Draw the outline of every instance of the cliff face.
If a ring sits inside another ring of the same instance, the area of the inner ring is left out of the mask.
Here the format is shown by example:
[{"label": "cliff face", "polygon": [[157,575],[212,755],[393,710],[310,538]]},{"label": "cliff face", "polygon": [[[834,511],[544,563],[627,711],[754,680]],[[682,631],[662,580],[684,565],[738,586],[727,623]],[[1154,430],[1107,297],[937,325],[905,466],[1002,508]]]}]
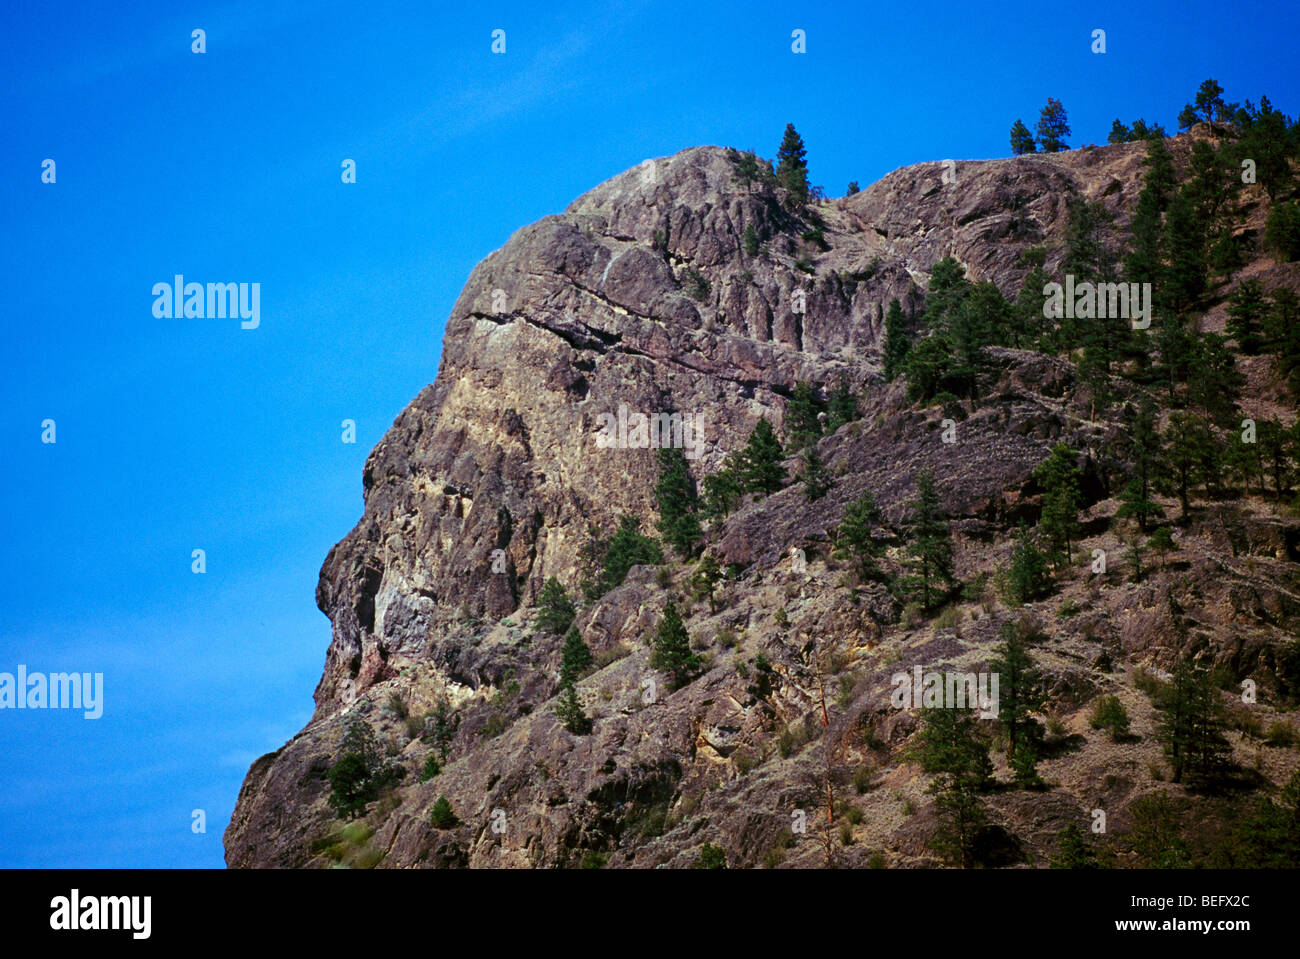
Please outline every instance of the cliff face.
[{"label": "cliff face", "polygon": [[[982,662],[1006,613],[973,607],[958,628],[900,626],[898,607],[881,587],[850,589],[824,547],[846,504],[871,489],[889,521],[900,521],[919,467],[931,466],[957,533],[961,574],[991,571],[1005,554],[1007,527],[1037,511],[1031,471],[1058,438],[1083,450],[1088,504],[1107,502],[1115,424],[1093,420],[1069,362],[1011,349],[990,349],[999,381],[986,399],[964,409],[956,446],[939,441],[941,410],[914,410],[880,375],[884,309],[892,297],[919,310],[931,266],[949,254],[1013,299],[1024,279],[1021,250],[1043,245],[1056,272],[1072,194],[1104,202],[1122,236],[1142,183],[1141,143],[1041,156],[901,168],[857,195],[816,205],[822,230],[785,212],[772,186],[738,184],[729,152],[706,146],[645,163],[587,192],[562,213],[522,229],[474,269],[449,318],[438,376],[399,416],[364,466],[364,516],[325,559],[316,596],[333,629],[311,723],[290,742],[251,767],[226,835],[227,863],[239,867],[328,865],[328,771],[346,716],[362,715],[408,774],[396,791],[370,807],[367,849],[385,865],[566,865],[597,854],[613,865],[688,865],[702,841],[720,842],[734,864],[757,864],[777,849],[792,863],[822,864],[826,855],[813,833],[785,849],[794,811],[823,809],[827,764],[866,814],[858,844],[836,848],[846,865],[877,852],[894,863],[925,862],[924,818],[899,811],[924,784],[894,755],[916,718],[888,707],[889,675],[914,663]],[[530,605],[551,575],[575,589],[592,527],[608,532],[625,512],[653,527],[654,450],[599,448],[596,439],[602,413],[674,411],[700,417],[704,441],[691,468],[697,480],[717,469],[764,415],[779,426],[796,381],[833,385],[844,375],[864,413],[818,447],[838,481],[826,498],[809,503],[797,484],[735,513],[715,532],[713,552],[743,572],[724,586],[718,613],[696,604],[686,624],[713,662],[699,680],[647,703],[648,645],[667,595],[681,587],[690,567],[635,568],[624,585],[580,610],[576,623],[602,667],[578,686],[594,732],[571,736],[553,716],[560,639],[532,629]],[[1297,595],[1277,585],[1294,565],[1294,532],[1278,520],[1242,514],[1252,556],[1269,567],[1223,573],[1238,551],[1207,546],[1204,572],[1193,562],[1182,588],[1198,590],[1201,632],[1234,637],[1227,655],[1248,669],[1300,615]],[[1050,663],[1063,704],[1081,703],[1113,681],[1097,664],[1178,650],[1188,633],[1160,592],[1076,585],[1085,614],[1053,634]],[[429,747],[385,706],[394,695],[417,717],[447,700],[458,723],[447,760],[433,782],[416,783]],[[1037,812],[1007,801],[1006,828],[1031,847],[1092,799],[1061,789]],[[1070,757],[1058,778],[1081,783],[1116,760],[1103,751]],[[428,811],[445,794],[461,822],[451,829],[431,827]],[[1265,613],[1243,626],[1227,590],[1246,591]],[[862,796],[844,784],[862,766],[876,778]],[[806,574],[792,572],[788,552],[797,545],[810,557]],[[744,251],[747,226],[765,246],[756,256]],[[1183,536],[1223,537],[1209,523]],[[1115,789],[1140,793],[1137,771]],[[819,726],[825,685],[830,726]]]}]

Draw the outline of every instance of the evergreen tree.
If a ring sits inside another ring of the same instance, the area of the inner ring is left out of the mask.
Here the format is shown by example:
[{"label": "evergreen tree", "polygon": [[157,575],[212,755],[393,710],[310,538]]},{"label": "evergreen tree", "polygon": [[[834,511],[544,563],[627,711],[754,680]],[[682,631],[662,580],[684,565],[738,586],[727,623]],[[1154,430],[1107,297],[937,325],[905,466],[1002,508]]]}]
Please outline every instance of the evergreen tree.
[{"label": "evergreen tree", "polygon": [[1163,269],[1160,284],[1170,306],[1181,312],[1191,307],[1207,288],[1207,266],[1204,225],[1198,218],[1195,205],[1184,188],[1171,200],[1166,217],[1162,246],[1166,253],[1168,263]]},{"label": "evergreen tree", "polygon": [[1129,142],[1132,135],[1132,131],[1126,124],[1122,123],[1120,119],[1116,118],[1112,124],[1111,130],[1108,136],[1108,143],[1115,144]]},{"label": "evergreen tree", "polygon": [[780,442],[767,418],[762,418],[755,426],[748,439],[747,444],[740,454],[739,471],[741,486],[744,492],[770,494],[781,489],[787,478],[782,462],[783,454]]},{"label": "evergreen tree", "polygon": [[1288,385],[1293,394],[1300,397],[1300,300],[1294,292],[1281,286],[1273,292],[1270,298],[1270,306],[1265,323],[1265,339],[1268,351],[1276,356],[1278,373],[1288,381]]},{"label": "evergreen tree", "polygon": [[535,621],[537,628],[560,635],[569,627],[576,614],[575,608],[562,584],[554,577],[549,577],[539,593],[538,602],[539,611]]},{"label": "evergreen tree", "polygon": [[1290,161],[1295,157],[1300,144],[1293,132],[1297,129],[1286,115],[1274,109],[1266,96],[1261,96],[1258,110],[1247,101],[1245,110],[1239,112],[1241,135],[1234,153],[1235,165],[1239,168],[1241,159],[1248,158],[1255,162],[1257,181],[1265,188],[1271,202],[1288,194],[1295,186],[1295,177]]},{"label": "evergreen tree", "polygon": [[382,756],[378,741],[371,726],[359,717],[353,716],[347,722],[336,762],[331,766],[326,775],[332,789],[327,802],[340,818],[351,819],[363,814],[368,803],[378,798],[382,789],[400,780],[406,771],[399,764],[387,762]]},{"label": "evergreen tree", "polygon": [[1117,696],[1101,696],[1096,703],[1090,721],[1090,726],[1095,729],[1104,729],[1108,731],[1113,742],[1120,742],[1129,736],[1130,720],[1127,711]]},{"label": "evergreen tree", "polygon": [[780,186],[786,189],[795,205],[801,206],[807,201],[809,194],[809,186],[807,174],[806,149],[803,141],[792,124],[787,124],[777,156],[776,178]]},{"label": "evergreen tree", "polygon": [[733,174],[733,179],[746,188],[747,193],[751,183],[761,180],[761,170],[759,158],[750,150],[734,155],[733,160],[735,167]]},{"label": "evergreen tree", "polygon": [[1170,306],[1159,283],[1162,274],[1163,215],[1176,188],[1175,169],[1162,136],[1148,140],[1147,154],[1143,162],[1147,169],[1131,226],[1132,240],[1131,250],[1125,260],[1125,271],[1128,281],[1138,283],[1152,282],[1155,305],[1164,308]]},{"label": "evergreen tree", "polygon": [[885,320],[886,337],[883,374],[886,382],[891,382],[902,370],[903,362],[910,348],[911,339],[906,327],[900,301],[896,297],[890,301]]},{"label": "evergreen tree", "polygon": [[1017,348],[1027,348],[1037,340],[1052,352],[1050,331],[1045,329],[1043,311],[1044,299],[1042,290],[1048,280],[1044,268],[1046,253],[1043,247],[1030,247],[1021,253],[1021,262],[1030,268],[1011,311],[1010,344]]},{"label": "evergreen tree", "polygon": [[819,416],[824,407],[810,383],[798,381],[786,409],[785,420],[786,445],[789,453],[793,454],[802,450],[820,438],[822,434]]},{"label": "evergreen tree", "polygon": [[752,224],[747,224],[742,234],[742,242],[744,251],[748,256],[753,257],[758,254],[760,247],[759,239],[755,230]]},{"label": "evergreen tree", "polygon": [[1257,354],[1262,346],[1261,333],[1262,324],[1267,312],[1267,306],[1262,285],[1257,279],[1248,279],[1242,281],[1230,299],[1227,313],[1230,318],[1227,325],[1228,332],[1236,341],[1241,352],[1251,356]]},{"label": "evergreen tree", "polygon": [[965,276],[965,267],[952,256],[947,256],[935,263],[930,274],[929,286],[925,301],[925,320],[932,329],[945,331],[949,329],[949,321],[959,305],[965,300],[970,291],[970,282]]},{"label": "evergreen tree", "polygon": [[834,486],[834,480],[832,474],[819,457],[814,446],[810,446],[804,449],[802,457],[803,465],[803,471],[801,477],[807,499],[813,501],[821,498]]},{"label": "evergreen tree", "polygon": [[825,431],[827,435],[834,433],[839,427],[857,419],[859,415],[859,409],[857,397],[849,387],[846,374],[841,373],[837,386],[830,394],[828,401],[828,413]]},{"label": "evergreen tree", "polygon": [[1018,156],[1028,153],[1036,153],[1036,146],[1032,135],[1021,119],[1017,119],[1010,130],[1010,143],[1013,154]]},{"label": "evergreen tree", "polygon": [[910,505],[908,565],[915,573],[902,581],[905,592],[919,596],[923,609],[930,610],[934,601],[944,595],[940,585],[949,587],[954,583],[953,570],[953,545],[948,523],[940,516],[940,502],[931,471],[927,466],[918,473],[916,485],[917,497]]},{"label": "evergreen tree", "polygon": [[860,192],[859,182],[855,180],[849,182],[846,192],[846,196],[851,196]]},{"label": "evergreen tree", "polygon": [[1199,418],[1185,412],[1174,412],[1169,415],[1169,424],[1165,431],[1165,460],[1170,469],[1169,483],[1177,495],[1183,518],[1187,517],[1192,487],[1196,485],[1197,470],[1203,458],[1203,447],[1206,442],[1204,425]]},{"label": "evergreen tree", "polygon": [[1046,702],[1042,676],[1030,654],[1031,643],[1037,634],[1033,627],[1012,622],[1004,625],[998,634],[1004,640],[996,649],[990,668],[999,678],[998,719],[1008,735],[1008,756],[1012,758],[1018,785],[1035,785],[1038,781],[1036,769],[1037,746],[1041,731],[1031,714],[1042,710]]},{"label": "evergreen tree", "polygon": [[622,584],[629,570],[636,565],[656,565],[663,562],[662,551],[655,540],[640,533],[638,519],[631,515],[624,515],[620,520],[619,526],[609,540],[598,544],[599,572],[594,585],[588,592],[593,599]]},{"label": "evergreen tree", "polygon": [[555,707],[556,716],[568,732],[580,735],[590,732],[592,724],[582,707],[577,695],[575,681],[571,679],[563,685]]},{"label": "evergreen tree", "polygon": [[1182,783],[1185,772],[1198,782],[1213,780],[1222,770],[1231,755],[1231,748],[1223,734],[1225,727],[1224,710],[1208,670],[1187,660],[1176,663],[1171,681],[1161,692],[1156,705],[1162,713],[1159,729],[1159,737],[1172,766],[1174,783]]},{"label": "evergreen tree", "polygon": [[1058,854],[1049,858],[1049,867],[1055,869],[1097,869],[1102,867],[1085,834],[1076,823],[1072,822],[1057,834]]},{"label": "evergreen tree", "polygon": [[883,520],[873,495],[867,492],[846,507],[845,515],[836,532],[837,555],[851,559],[855,565],[859,580],[864,582],[880,573],[875,561],[884,553],[884,544],[873,536],[874,530]]},{"label": "evergreen tree", "polygon": [[929,843],[932,848],[951,862],[967,868],[976,864],[975,837],[988,818],[979,795],[991,778],[992,767],[987,746],[978,732],[977,722],[971,709],[927,708],[922,711],[923,725],[911,754],[934,779],[926,790],[934,796],[939,825]]},{"label": "evergreen tree", "polygon": [[744,491],[738,470],[731,466],[725,466],[717,472],[706,476],[703,483],[703,515],[711,519],[721,519],[730,514],[740,503]]},{"label": "evergreen tree", "polygon": [[1080,486],[1082,475],[1075,463],[1079,454],[1063,442],[1057,442],[1049,455],[1035,470],[1033,475],[1044,488],[1040,524],[1053,551],[1053,563],[1060,568],[1060,554],[1064,552],[1064,565],[1069,565],[1072,560],[1072,543],[1078,532],[1077,514],[1080,508],[1081,495]]},{"label": "evergreen tree", "polygon": [[1201,412],[1206,421],[1229,427],[1235,426],[1239,421],[1237,403],[1245,379],[1237,368],[1235,354],[1226,346],[1227,336],[1205,332],[1193,337],[1187,387],[1187,403]]},{"label": "evergreen tree", "polygon": [[675,688],[681,687],[700,666],[700,658],[691,650],[688,634],[674,602],[669,598],[655,638],[650,662],[651,668],[669,673]]},{"label": "evergreen tree", "polygon": [[1276,420],[1263,420],[1257,426],[1257,440],[1262,458],[1273,481],[1276,499],[1280,502],[1284,494],[1290,487],[1290,462],[1294,443]]},{"label": "evergreen tree", "polygon": [[1015,544],[1012,551],[1011,562],[1006,574],[1004,593],[1010,603],[1020,606],[1033,601],[1046,594],[1051,582],[1046,558],[1038,548],[1033,535],[1022,520],[1017,531]]},{"label": "evergreen tree", "polygon": [[560,675],[561,684],[571,683],[580,678],[592,666],[593,660],[592,652],[581,636],[576,627],[572,627],[566,636],[562,652]]},{"label": "evergreen tree", "polygon": [[710,607],[710,611],[716,613],[715,592],[717,584],[723,580],[723,573],[715,557],[710,553],[706,553],[700,561],[690,581],[696,596],[707,598]]},{"label": "evergreen tree", "polygon": [[1126,443],[1128,458],[1133,472],[1120,497],[1122,504],[1116,514],[1119,518],[1132,517],[1136,519],[1141,530],[1145,533],[1152,518],[1163,516],[1163,510],[1152,499],[1154,486],[1160,464],[1161,445],[1155,424],[1155,408],[1149,397],[1143,396],[1136,410],[1126,410],[1127,430]]},{"label": "evergreen tree", "polygon": [[1049,97],[1047,103],[1041,112],[1037,127],[1037,141],[1044,153],[1053,153],[1070,149],[1064,139],[1071,133],[1066,112],[1060,101]]},{"label": "evergreen tree", "polygon": [[684,557],[693,557],[703,536],[698,516],[698,497],[683,450],[676,447],[664,447],[657,451],[659,476],[655,490],[660,516],[658,528],[665,541]]},{"label": "evergreen tree", "polygon": [[431,810],[430,817],[431,825],[440,830],[451,828],[458,823],[450,802],[446,796],[439,796]]},{"label": "evergreen tree", "polygon": [[1177,548],[1170,529],[1166,526],[1159,526],[1152,534],[1147,543],[1158,555],[1163,569],[1166,555]]},{"label": "evergreen tree", "polygon": [[1273,254],[1280,264],[1300,259],[1300,200],[1275,204],[1270,212],[1265,225],[1264,247]]}]

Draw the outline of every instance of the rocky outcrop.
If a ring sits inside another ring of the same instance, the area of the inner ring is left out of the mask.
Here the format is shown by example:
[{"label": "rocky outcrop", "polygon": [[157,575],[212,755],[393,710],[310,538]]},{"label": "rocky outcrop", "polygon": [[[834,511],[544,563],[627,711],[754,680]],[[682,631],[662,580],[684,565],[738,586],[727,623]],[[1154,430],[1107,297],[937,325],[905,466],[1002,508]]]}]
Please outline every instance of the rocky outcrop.
[{"label": "rocky outcrop", "polygon": [[[853,498],[872,490],[889,524],[900,524],[917,469],[930,465],[959,536],[963,570],[990,569],[1013,522],[1038,514],[1032,469],[1061,437],[1083,451],[1090,507],[1113,495],[1104,475],[1114,424],[1098,423],[1075,394],[1071,363],[1011,349],[991,350],[998,377],[986,399],[960,409],[955,444],[940,439],[949,410],[912,408],[880,375],[884,310],[891,299],[918,310],[933,263],[950,255],[1013,298],[1024,280],[1023,249],[1042,244],[1056,268],[1071,195],[1098,200],[1111,209],[1118,242],[1141,186],[1143,146],[1130,144],[1045,156],[901,168],[862,192],[793,216],[774,186],[738,183],[729,151],[705,146],[637,166],[577,198],[565,212],[521,229],[473,270],[448,320],[438,376],[400,415],[364,465],[364,516],[324,560],[316,596],[333,629],[311,723],[287,745],[252,766],[225,838],[231,866],[326,865],[320,840],[331,828],[325,775],[349,714],[371,722],[408,773],[403,787],[379,803],[372,843],[385,865],[565,866],[593,856],[619,866],[687,865],[700,841],[723,838],[733,861],[754,864],[775,858],[820,865],[821,849],[790,844],[791,813],[823,803],[828,753],[844,781],[857,766],[873,770],[866,814],[898,847],[874,846],[892,861],[924,861],[928,855],[897,807],[920,789],[888,756],[910,730],[905,717],[882,707],[896,662],[985,658],[998,624],[986,611],[954,633],[914,634],[884,590],[849,590],[827,555],[829,533]],[[546,704],[555,693],[560,640],[527,626],[528,610],[548,576],[575,586],[592,530],[610,530],[626,512],[653,521],[654,451],[597,447],[599,416],[627,410],[690,414],[704,424],[696,479],[718,468],[763,416],[779,425],[797,380],[830,387],[842,377],[862,397],[863,416],[821,441],[820,451],[838,481],[827,498],[809,503],[797,486],[741,508],[717,533],[715,553],[736,571],[717,613],[697,604],[688,625],[712,663],[701,678],[671,695],[648,664],[646,641],[687,570],[636,568],[625,584],[580,611],[577,624],[603,666],[578,688],[595,725],[588,737],[566,734]],[[419,716],[447,700],[459,719],[447,760],[433,783],[415,783],[429,746],[405,727],[400,711]],[[1121,657],[1163,644],[1174,625],[1158,619],[1100,625],[1084,646]],[[1261,623],[1256,661],[1273,631],[1298,625],[1294,593],[1267,589],[1223,600],[1253,608]],[[1248,552],[1283,567],[1294,560],[1295,531],[1280,527],[1247,532]],[[1063,640],[1057,668],[1063,688],[1095,690],[1094,669]],[[437,796],[449,796],[461,825],[441,831],[428,823]],[[789,571],[792,546],[809,556],[808,573]],[[820,726],[823,694],[839,704]],[[747,227],[763,249],[746,253]]]}]

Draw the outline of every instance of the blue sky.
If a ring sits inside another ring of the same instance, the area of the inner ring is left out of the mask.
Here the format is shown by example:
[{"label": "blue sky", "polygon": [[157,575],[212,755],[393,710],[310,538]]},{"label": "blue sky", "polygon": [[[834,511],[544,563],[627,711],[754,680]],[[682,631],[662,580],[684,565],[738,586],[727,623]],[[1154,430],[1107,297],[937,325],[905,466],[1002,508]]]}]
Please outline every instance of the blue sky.
[{"label": "blue sky", "polygon": [[[1113,117],[1155,119],[1169,127],[1204,77],[1217,77],[1232,101],[1265,93],[1289,115],[1298,111],[1294,16],[1265,3],[1092,3],[1053,13],[1036,3],[932,3],[736,4],[717,9],[698,3],[474,4],[472,10],[427,3],[214,4],[10,2],[0,11],[0,260],[4,265],[0,496],[0,670],[103,672],[104,717],[91,721],[72,711],[0,711],[0,866],[222,866],[221,836],[249,762],[284,743],[308,719],[330,632],[313,599],[320,562],[360,516],[363,459],[408,401],[435,376],[445,319],[470,269],[514,232],[640,160],[700,144],[736,145],[773,157],[786,121],[806,138],[812,180],[834,196],[911,162],[1006,156],[1012,120],[1032,125],[1048,95],[1066,104],[1076,145],[1105,141]],[[261,283],[261,326],[243,331],[236,319],[154,318],[151,287],[180,273],[194,281]],[[1107,30],[1107,53],[1090,53],[1092,29]],[[807,31],[807,54],[790,52],[793,29]],[[207,53],[191,53],[192,29],[206,30]],[[357,161],[357,183],[340,182],[343,159]],[[341,442],[341,420],[356,420],[357,443]],[[207,833],[191,832],[191,810],[206,810]],[[206,550],[207,573],[190,572],[194,548]],[[40,443],[44,419],[56,420],[57,443]],[[489,50],[495,28],[506,30],[506,54]],[[56,183],[41,183],[43,159],[56,160]]]}]

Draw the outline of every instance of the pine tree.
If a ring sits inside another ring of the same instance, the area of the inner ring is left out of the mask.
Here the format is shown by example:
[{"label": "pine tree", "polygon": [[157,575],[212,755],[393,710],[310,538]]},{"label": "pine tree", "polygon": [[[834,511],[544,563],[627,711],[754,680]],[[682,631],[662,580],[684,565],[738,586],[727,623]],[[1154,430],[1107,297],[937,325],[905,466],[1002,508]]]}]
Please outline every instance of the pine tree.
[{"label": "pine tree", "polygon": [[1197,471],[1203,458],[1203,447],[1206,441],[1205,426],[1200,418],[1185,412],[1174,412],[1169,415],[1169,425],[1165,430],[1165,460],[1170,469],[1169,484],[1177,494],[1183,517],[1186,518],[1192,489],[1196,484]]},{"label": "pine tree", "polygon": [[633,515],[624,515],[620,520],[619,526],[607,542],[599,543],[597,547],[599,570],[595,583],[588,592],[593,599],[622,584],[631,568],[636,565],[656,565],[663,562],[662,550],[657,542],[639,532],[640,521]]},{"label": "pine tree", "polygon": [[539,612],[535,620],[537,628],[560,635],[569,627],[576,614],[575,608],[562,584],[554,577],[550,577],[545,582],[539,594],[538,601]]},{"label": "pine tree", "polygon": [[740,503],[744,490],[738,471],[734,466],[725,466],[717,472],[706,476],[703,483],[703,516],[712,519],[726,518]]},{"label": "pine tree", "polygon": [[1248,279],[1242,281],[1230,299],[1227,313],[1230,318],[1227,325],[1228,332],[1236,341],[1241,352],[1247,355],[1256,355],[1262,346],[1261,337],[1261,327],[1267,311],[1267,306],[1262,285],[1257,279]]},{"label": "pine tree", "polygon": [[1010,130],[1010,143],[1013,154],[1018,156],[1028,153],[1036,153],[1036,146],[1032,135],[1021,119],[1017,119]]},{"label": "pine tree", "polygon": [[1053,153],[1070,149],[1064,139],[1071,134],[1065,109],[1060,101],[1049,97],[1047,103],[1041,112],[1037,127],[1037,140],[1044,153]]},{"label": "pine tree", "polygon": [[1159,526],[1152,534],[1147,543],[1157,554],[1160,560],[1162,569],[1164,566],[1165,558],[1168,553],[1177,549],[1177,545],[1168,526]]},{"label": "pine tree", "polygon": [[824,407],[810,383],[798,381],[786,409],[785,420],[786,445],[789,453],[797,453],[821,437],[822,433],[819,416]]},{"label": "pine tree", "polygon": [[1184,188],[1171,200],[1166,217],[1162,246],[1169,261],[1162,271],[1161,284],[1170,305],[1181,312],[1191,307],[1207,288],[1207,266],[1204,224],[1198,219],[1195,206]]},{"label": "pine tree", "polygon": [[1264,247],[1275,256],[1278,263],[1285,263],[1300,259],[1300,200],[1275,204],[1270,212],[1265,224]]},{"label": "pine tree", "polygon": [[1240,158],[1250,158],[1255,162],[1257,180],[1265,188],[1271,202],[1287,194],[1295,187],[1295,176],[1291,167],[1291,161],[1300,149],[1294,133],[1295,127],[1287,116],[1274,109],[1266,96],[1261,96],[1258,110],[1247,101],[1245,110],[1240,112],[1245,123],[1238,122],[1243,129],[1235,151],[1236,166],[1240,167]]},{"label": "pine tree", "polygon": [[706,553],[700,561],[690,581],[696,596],[707,598],[711,612],[716,612],[715,595],[716,585],[723,580],[723,573],[715,557],[710,553]]},{"label": "pine tree", "polygon": [[805,447],[802,455],[803,471],[800,478],[803,483],[806,497],[810,501],[814,501],[824,496],[834,486],[834,479],[830,471],[819,457],[814,446]]},{"label": "pine tree", "polygon": [[1035,785],[1038,781],[1036,769],[1037,743],[1041,730],[1030,714],[1042,710],[1046,702],[1042,677],[1029,651],[1037,632],[1028,623],[1012,623],[1004,624],[998,635],[1004,640],[996,649],[990,668],[999,678],[998,719],[1008,734],[1008,756],[1020,761],[1014,763],[1018,785]]},{"label": "pine tree", "polygon": [[593,654],[581,636],[576,627],[572,627],[566,636],[561,658],[560,679],[561,684],[573,682],[580,678],[593,664]]},{"label": "pine tree", "polygon": [[1131,129],[1117,118],[1112,123],[1111,131],[1108,136],[1108,143],[1115,144],[1129,142],[1132,135]]},{"label": "pine tree", "polygon": [[939,707],[922,709],[923,725],[911,755],[925,771],[936,776],[926,791],[934,796],[939,825],[929,843],[930,847],[953,863],[968,867],[975,865],[976,850],[975,837],[988,819],[979,795],[991,778],[992,767],[987,745],[979,734],[973,710]]},{"label": "pine tree", "polygon": [[1053,550],[1053,563],[1059,569],[1061,565],[1060,554],[1064,552],[1064,566],[1072,562],[1072,543],[1078,532],[1077,516],[1081,503],[1080,481],[1083,476],[1075,464],[1079,454],[1063,442],[1057,442],[1049,455],[1035,470],[1033,475],[1044,488],[1040,524]]},{"label": "pine tree", "polygon": [[831,392],[828,400],[827,419],[825,431],[827,435],[832,434],[841,426],[857,419],[859,415],[859,409],[857,397],[849,387],[846,374],[841,372],[837,387]]},{"label": "pine tree", "polygon": [[748,439],[746,447],[741,451],[739,466],[740,482],[744,492],[770,494],[781,489],[787,478],[782,462],[783,452],[780,444],[770,423],[763,417],[755,426]]},{"label": "pine tree", "polygon": [[746,255],[753,257],[758,254],[760,247],[759,239],[755,230],[752,224],[747,224],[742,234],[742,243]]},{"label": "pine tree", "polygon": [[745,187],[748,192],[751,183],[762,180],[762,173],[759,159],[751,150],[733,155],[734,168],[733,179]]},{"label": "pine tree", "polygon": [[1059,854],[1049,858],[1049,867],[1055,869],[1096,869],[1101,868],[1099,860],[1085,834],[1076,823],[1072,822],[1057,834]]},{"label": "pine tree", "polygon": [[896,298],[890,301],[885,320],[886,337],[883,374],[886,382],[891,382],[902,370],[903,362],[910,348],[911,339],[906,327],[900,301]]},{"label": "pine tree", "polygon": [[1187,660],[1183,660],[1175,665],[1170,683],[1162,689],[1157,704],[1162,714],[1159,726],[1159,736],[1173,769],[1172,782],[1181,783],[1186,772],[1198,782],[1213,780],[1231,757],[1231,748],[1223,734],[1225,728],[1224,711],[1208,670]]},{"label": "pine tree", "polygon": [[904,591],[920,596],[922,607],[927,610],[931,609],[934,601],[942,596],[944,591],[939,587],[953,585],[953,544],[947,522],[940,516],[940,502],[931,471],[927,466],[918,473],[916,484],[917,498],[910,505],[908,564],[915,573],[903,580]]},{"label": "pine tree", "polygon": [[658,528],[665,541],[686,558],[694,556],[703,535],[698,516],[698,499],[683,449],[674,447],[664,447],[657,451],[659,475],[655,493],[660,515]]},{"label": "pine tree", "polygon": [[1291,455],[1294,445],[1281,425],[1275,420],[1262,420],[1257,426],[1257,440],[1262,458],[1273,481],[1276,499],[1280,502],[1284,494],[1290,487],[1290,465]]},{"label": "pine tree", "polygon": [[1207,422],[1233,428],[1239,421],[1237,403],[1245,378],[1236,367],[1235,353],[1227,347],[1227,337],[1219,334],[1204,332],[1193,337],[1187,384],[1187,401],[1190,406],[1199,411]]},{"label": "pine tree", "polygon": [[440,830],[451,828],[457,824],[458,820],[454,813],[450,802],[446,796],[439,796],[431,810],[430,817],[431,825]]},{"label": "pine tree", "polygon": [[925,302],[925,320],[930,329],[948,331],[950,318],[970,292],[970,282],[965,276],[965,267],[952,256],[947,256],[935,263],[931,272]]},{"label": "pine tree", "polygon": [[806,149],[803,141],[792,124],[787,124],[777,155],[776,175],[778,183],[788,191],[795,205],[801,206],[807,201],[809,194],[809,185],[807,176]]},{"label": "pine tree", "polygon": [[556,716],[568,732],[581,735],[590,732],[592,724],[582,707],[577,695],[575,683],[572,679],[564,684],[555,707]]},{"label": "pine tree", "polygon": [[1044,270],[1046,251],[1043,247],[1032,247],[1024,250],[1021,255],[1021,262],[1030,268],[1011,311],[1010,344],[1017,348],[1027,348],[1037,340],[1045,347],[1050,347],[1051,331],[1045,329],[1043,311],[1044,300],[1042,290],[1048,279]]},{"label": "pine tree", "polygon": [[700,666],[700,658],[691,650],[688,634],[674,602],[669,598],[655,638],[650,662],[651,668],[669,673],[675,688],[681,687]]},{"label": "pine tree", "polygon": [[1126,437],[1127,457],[1133,472],[1120,497],[1122,504],[1116,514],[1118,518],[1134,517],[1143,533],[1147,530],[1151,518],[1164,516],[1163,511],[1152,499],[1154,486],[1160,464],[1161,446],[1155,423],[1155,407],[1149,397],[1143,396],[1136,409],[1126,411]]},{"label": "pine tree", "polygon": [[1017,606],[1024,605],[1046,594],[1051,581],[1046,558],[1038,548],[1033,535],[1022,520],[1018,528],[1010,564],[1005,577],[1004,593],[1009,602]]},{"label": "pine tree", "polygon": [[883,520],[873,495],[867,492],[846,507],[845,515],[838,528],[835,537],[838,555],[852,560],[855,564],[859,580],[864,582],[878,575],[879,571],[875,561],[884,553],[884,544],[873,536],[874,530]]},{"label": "pine tree", "polygon": [[860,192],[859,182],[855,180],[849,182],[846,192],[846,196],[851,196]]}]

